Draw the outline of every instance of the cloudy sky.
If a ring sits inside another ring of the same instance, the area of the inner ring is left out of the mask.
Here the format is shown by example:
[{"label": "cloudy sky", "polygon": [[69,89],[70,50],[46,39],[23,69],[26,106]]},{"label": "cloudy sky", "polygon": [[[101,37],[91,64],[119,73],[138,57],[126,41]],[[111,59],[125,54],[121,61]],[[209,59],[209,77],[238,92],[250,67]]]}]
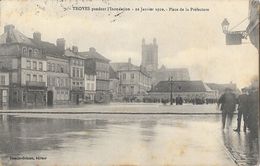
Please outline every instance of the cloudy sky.
[{"label": "cloudy sky", "polygon": [[[108,58],[113,62],[122,62],[131,57],[134,64],[139,65],[141,62],[141,41],[144,37],[147,43],[151,43],[153,38],[157,38],[157,42],[159,47],[159,67],[163,64],[169,68],[180,67],[185,67],[189,68],[191,79],[196,80],[204,80],[205,82],[228,83],[232,81],[240,87],[248,85],[252,77],[258,74],[258,57],[257,50],[250,44],[249,40],[244,40],[242,45],[234,46],[225,46],[225,35],[222,33],[221,24],[224,18],[228,18],[231,27],[239,23],[244,19],[248,17],[248,0],[171,0],[173,1],[147,0],[120,1],[106,0],[95,1],[89,0],[80,0],[73,2],[69,0],[63,0],[63,2],[58,2],[61,0],[33,1],[19,1],[14,0],[0,2],[0,32],[3,33],[3,27],[8,24],[14,24],[17,29],[31,38],[34,31],[41,32],[43,40],[55,43],[57,38],[65,38],[66,42],[66,47],[77,45],[80,51],[85,51],[92,47]],[[129,7],[133,9],[142,7],[147,8],[161,7],[166,9],[171,8],[206,8],[210,10],[206,12],[193,12],[189,11],[183,12],[139,12],[133,11],[121,13],[118,17],[114,16],[120,12],[102,11],[80,11],[72,10],[72,6],[98,7]],[[249,22],[245,21],[234,30],[244,30]]]}]

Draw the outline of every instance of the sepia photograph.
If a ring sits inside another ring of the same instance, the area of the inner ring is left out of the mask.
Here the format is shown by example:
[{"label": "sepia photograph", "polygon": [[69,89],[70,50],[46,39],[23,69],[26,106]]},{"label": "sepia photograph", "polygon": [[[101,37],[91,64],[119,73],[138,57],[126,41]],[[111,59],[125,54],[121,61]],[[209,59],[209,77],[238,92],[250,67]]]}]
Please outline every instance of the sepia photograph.
[{"label": "sepia photograph", "polygon": [[260,0],[53,0],[0,0],[0,166],[206,166],[260,166],[259,117],[259,26]]}]

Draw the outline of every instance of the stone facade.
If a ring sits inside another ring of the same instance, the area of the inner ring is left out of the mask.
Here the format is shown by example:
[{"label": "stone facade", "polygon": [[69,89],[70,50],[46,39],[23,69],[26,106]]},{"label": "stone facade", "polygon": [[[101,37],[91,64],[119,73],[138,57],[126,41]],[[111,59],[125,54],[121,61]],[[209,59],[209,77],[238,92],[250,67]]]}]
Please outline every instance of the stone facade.
[{"label": "stone facade", "polygon": [[77,49],[75,46],[74,49],[70,50],[70,49],[65,50],[65,56],[68,57],[69,61],[69,63],[70,69],[69,67],[70,75],[70,90],[71,88],[70,95],[70,99],[71,103],[75,104],[79,104],[83,102],[84,100],[85,87],[84,70],[84,57],[78,54]]},{"label": "stone facade", "polygon": [[0,108],[3,109],[7,109],[9,106],[9,84],[10,86],[9,79],[9,71],[2,69],[0,71]]},{"label": "stone facade", "polygon": [[10,83],[9,100],[10,106],[15,107],[38,107],[46,105],[47,79],[46,68],[46,57],[43,53],[41,47],[32,39],[27,37],[16,29],[13,25],[6,25],[4,33],[0,37],[0,49],[1,63],[5,64],[6,68],[10,70]]},{"label": "stone facade", "polygon": [[95,102],[102,103],[108,102],[110,101],[109,84],[109,60],[95,50],[96,49],[92,47],[86,52],[80,52],[79,54],[83,56],[85,59],[85,69],[87,73],[88,69],[90,71],[94,71],[96,74],[96,87]]},{"label": "stone facade", "polygon": [[131,62],[131,59],[129,59],[128,63],[111,63],[112,68],[118,73],[119,79],[119,95],[121,95],[123,97],[134,97],[140,95],[145,95],[151,88],[151,77],[144,67],[140,66],[133,65]]}]

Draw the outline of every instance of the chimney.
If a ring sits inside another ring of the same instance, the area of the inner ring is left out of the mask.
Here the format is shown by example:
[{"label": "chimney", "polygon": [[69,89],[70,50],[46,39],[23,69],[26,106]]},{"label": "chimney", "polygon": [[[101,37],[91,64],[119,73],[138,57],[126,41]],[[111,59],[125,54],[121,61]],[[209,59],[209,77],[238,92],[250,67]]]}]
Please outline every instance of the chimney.
[{"label": "chimney", "polygon": [[11,24],[10,25],[6,25],[4,28],[4,33],[7,33],[13,30],[14,28],[15,30],[15,26]]},{"label": "chimney", "polygon": [[6,43],[10,43],[12,41],[11,34],[10,36],[11,32],[11,30],[12,32],[15,27],[14,25],[6,25],[4,28],[4,33],[7,33],[6,42]]},{"label": "chimney", "polygon": [[131,64],[131,58],[128,58],[128,64]]},{"label": "chimney", "polygon": [[41,41],[41,33],[39,32],[34,32],[33,35],[33,39],[37,41]]},{"label": "chimney", "polygon": [[59,38],[56,40],[56,44],[58,48],[58,49],[64,51],[65,49],[65,39],[63,38]]},{"label": "chimney", "polygon": [[96,52],[96,49],[94,47],[90,47],[89,50],[89,52]]},{"label": "chimney", "polygon": [[72,52],[77,53],[78,53],[78,47],[76,46],[72,46]]}]

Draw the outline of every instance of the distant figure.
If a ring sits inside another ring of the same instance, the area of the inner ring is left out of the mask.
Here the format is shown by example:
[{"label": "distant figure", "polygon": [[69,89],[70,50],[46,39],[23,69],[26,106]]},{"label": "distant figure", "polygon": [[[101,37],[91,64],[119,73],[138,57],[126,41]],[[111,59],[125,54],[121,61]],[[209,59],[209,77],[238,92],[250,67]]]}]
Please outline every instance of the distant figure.
[{"label": "distant figure", "polygon": [[238,113],[237,124],[237,128],[233,131],[238,132],[240,132],[241,121],[242,115],[243,117],[244,124],[243,131],[246,132],[247,125],[248,113],[248,96],[247,91],[244,87],[241,91],[242,91],[242,94],[238,96]]},{"label": "distant figure", "polygon": [[183,100],[181,96],[179,94],[176,98],[176,105],[182,105],[183,104]]},{"label": "distant figure", "polygon": [[228,129],[232,122],[232,120],[233,114],[236,108],[236,97],[235,95],[230,88],[226,88],[225,91],[225,93],[219,98],[218,103],[218,109],[220,104],[221,104],[220,110],[222,111],[222,128],[225,129],[226,117],[228,121]]}]

